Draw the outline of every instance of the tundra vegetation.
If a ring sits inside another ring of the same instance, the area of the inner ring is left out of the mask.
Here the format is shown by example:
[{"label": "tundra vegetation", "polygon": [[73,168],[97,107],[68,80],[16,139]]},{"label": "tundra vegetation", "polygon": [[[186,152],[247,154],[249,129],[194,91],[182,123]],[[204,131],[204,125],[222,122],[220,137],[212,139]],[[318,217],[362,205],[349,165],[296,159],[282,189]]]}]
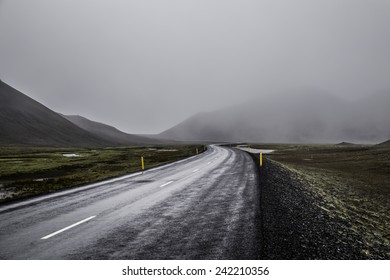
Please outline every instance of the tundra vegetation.
[{"label": "tundra vegetation", "polygon": [[189,145],[176,145],[170,146],[130,147],[99,148],[95,149],[79,148],[54,148],[32,147],[0,147],[0,203],[50,193],[64,189],[140,171],[141,167],[141,156],[144,156],[145,168],[147,169],[182,159],[196,154],[196,149],[203,152],[203,146]]},{"label": "tundra vegetation", "polygon": [[[309,192],[313,191],[321,196],[325,202],[325,206],[319,206],[331,216],[343,219],[350,224],[352,230],[363,235],[364,241],[368,247],[375,247],[390,248],[390,159],[390,145],[355,145],[344,143],[336,145],[251,145],[252,148],[265,149],[276,149],[273,153],[265,156],[271,160],[279,164],[286,169],[306,187]],[[368,249],[365,253],[370,257],[371,253]],[[387,256],[390,257],[390,252],[388,251]]]}]

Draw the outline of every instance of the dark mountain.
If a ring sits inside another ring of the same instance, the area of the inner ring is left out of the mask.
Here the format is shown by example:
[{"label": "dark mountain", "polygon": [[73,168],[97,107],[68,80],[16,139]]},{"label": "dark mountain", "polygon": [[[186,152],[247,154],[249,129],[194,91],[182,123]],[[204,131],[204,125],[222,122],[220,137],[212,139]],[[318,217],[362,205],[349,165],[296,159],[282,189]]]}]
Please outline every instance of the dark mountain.
[{"label": "dark mountain", "polygon": [[29,145],[52,146],[111,146],[126,145],[159,144],[164,143],[164,141],[125,133],[111,126],[104,124],[92,121],[80,116],[66,116],[55,112],[6,84],[0,81],[0,145]]},{"label": "dark mountain", "polygon": [[340,146],[351,146],[356,145],[356,144],[348,142],[342,142],[335,145]]},{"label": "dark mountain", "polygon": [[30,145],[53,146],[92,146],[109,145],[111,144],[82,129],[55,112],[1,81],[0,82],[0,145]]},{"label": "dark mountain", "polygon": [[162,141],[154,139],[136,135],[128,134],[123,132],[119,130],[114,127],[101,123],[90,120],[81,116],[75,115],[62,115],[63,117],[72,122],[72,123],[85,130],[97,137],[104,140],[117,145],[145,144],[161,144]]},{"label": "dark mountain", "polygon": [[166,143],[166,139],[190,142],[199,141],[228,142],[278,142],[301,143],[337,143],[341,141],[359,143],[365,143],[380,142],[390,138],[390,94],[373,95],[369,98],[355,102],[347,102],[338,98],[316,91],[308,93],[293,92],[283,96],[271,96],[213,112],[200,113],[169,129],[158,135],[142,136],[124,133],[111,126],[89,120],[79,116],[63,116],[51,110],[6,84],[0,81],[0,145],[93,146],[104,146]]},{"label": "dark mountain", "polygon": [[388,140],[379,144],[377,145],[382,146],[390,146],[390,140]]},{"label": "dark mountain", "polygon": [[390,137],[390,98],[389,94],[376,95],[356,102],[348,102],[316,90],[310,90],[305,93],[295,92],[281,96],[271,96],[214,112],[198,114],[171,128],[161,133],[157,137],[186,141],[194,140],[205,141],[258,142],[311,143],[337,143],[343,141],[347,142],[364,143],[379,142]]}]

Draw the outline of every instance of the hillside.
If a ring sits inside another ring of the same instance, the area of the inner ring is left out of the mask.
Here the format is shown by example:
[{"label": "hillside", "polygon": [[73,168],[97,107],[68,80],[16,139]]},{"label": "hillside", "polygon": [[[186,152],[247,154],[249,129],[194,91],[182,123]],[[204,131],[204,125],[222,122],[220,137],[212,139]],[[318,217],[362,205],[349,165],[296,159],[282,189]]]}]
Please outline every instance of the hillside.
[{"label": "hillside", "polygon": [[78,127],[55,112],[1,81],[0,82],[0,145],[28,145],[51,146],[74,146],[105,145],[109,143]]},{"label": "hillside", "polygon": [[89,132],[95,136],[99,138],[114,144],[119,145],[142,144],[158,144],[162,142],[159,140],[149,138],[125,133],[119,130],[114,127],[101,123],[93,121],[81,116],[75,115],[61,115],[65,118],[74,124],[83,129]]},{"label": "hillside", "polygon": [[340,146],[349,146],[356,145],[356,144],[348,142],[342,142],[335,145]]},{"label": "hillside", "polygon": [[304,92],[292,92],[283,96],[270,96],[214,112],[198,114],[167,130],[158,135],[158,137],[185,141],[196,140],[243,142],[311,143],[337,143],[341,142],[366,143],[381,142],[390,137],[390,109],[390,94],[384,94],[373,95],[369,98],[353,102],[346,101],[319,91],[312,90]]},{"label": "hillside", "polygon": [[382,146],[390,146],[390,140],[388,140],[379,144],[377,145]]},{"label": "hillside", "polygon": [[28,145],[51,146],[95,146],[108,145],[109,143],[80,128],[53,111],[1,81],[0,82],[0,145]]}]

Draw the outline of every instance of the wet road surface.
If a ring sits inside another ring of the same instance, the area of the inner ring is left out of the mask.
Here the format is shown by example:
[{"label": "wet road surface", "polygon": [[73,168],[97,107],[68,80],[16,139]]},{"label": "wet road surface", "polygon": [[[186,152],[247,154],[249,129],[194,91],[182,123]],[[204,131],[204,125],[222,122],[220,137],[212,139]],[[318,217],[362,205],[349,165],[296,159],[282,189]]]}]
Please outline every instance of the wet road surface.
[{"label": "wet road surface", "polygon": [[258,191],[256,171],[254,162],[248,154],[241,150],[211,145],[206,152],[197,156],[158,168],[149,170],[142,174],[135,174],[35,199],[0,207],[0,259],[254,259],[258,258],[260,246],[258,212]]}]

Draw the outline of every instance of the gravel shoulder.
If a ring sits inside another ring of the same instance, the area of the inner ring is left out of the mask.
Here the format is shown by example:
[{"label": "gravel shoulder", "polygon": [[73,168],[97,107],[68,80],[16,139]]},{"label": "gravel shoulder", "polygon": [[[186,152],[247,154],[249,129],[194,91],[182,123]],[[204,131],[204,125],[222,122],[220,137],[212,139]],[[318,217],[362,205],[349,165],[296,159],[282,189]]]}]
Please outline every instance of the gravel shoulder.
[{"label": "gravel shoulder", "polygon": [[[258,167],[260,196],[261,244],[260,259],[386,259],[386,248],[377,248],[376,253],[369,255],[365,254],[366,247],[363,236],[359,233],[351,229],[351,225],[346,220],[330,215],[325,201],[305,182],[298,178],[290,171],[277,162],[265,158],[263,167]],[[252,158],[258,163],[258,156],[252,154]]]}]

